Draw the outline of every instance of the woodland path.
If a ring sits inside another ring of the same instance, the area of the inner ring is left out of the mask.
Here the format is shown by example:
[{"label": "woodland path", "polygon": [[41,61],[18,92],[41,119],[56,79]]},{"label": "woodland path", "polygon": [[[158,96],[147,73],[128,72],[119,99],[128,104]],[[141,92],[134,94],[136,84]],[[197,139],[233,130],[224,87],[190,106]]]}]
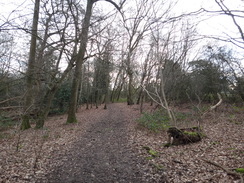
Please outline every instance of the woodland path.
[{"label": "woodland path", "polygon": [[50,183],[99,183],[130,183],[143,182],[143,175],[142,171],[139,167],[143,160],[137,158],[128,142],[129,135],[127,121],[129,118],[133,118],[128,113],[129,110],[120,104],[110,104],[108,108],[102,115],[95,119],[88,119],[92,121],[87,127],[86,131],[81,136],[78,141],[74,142],[73,147],[69,149],[67,153],[62,157],[62,165],[56,168],[48,175],[46,177]]}]

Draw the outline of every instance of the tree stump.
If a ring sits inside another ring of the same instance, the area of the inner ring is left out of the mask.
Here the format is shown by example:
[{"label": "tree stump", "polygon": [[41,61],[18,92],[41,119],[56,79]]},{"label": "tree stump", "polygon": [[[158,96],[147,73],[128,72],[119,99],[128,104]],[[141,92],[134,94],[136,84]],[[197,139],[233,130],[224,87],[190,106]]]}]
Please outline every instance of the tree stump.
[{"label": "tree stump", "polygon": [[196,142],[201,141],[201,139],[203,135],[201,131],[198,127],[186,128],[179,129],[175,127],[170,127],[167,131],[169,139],[168,140],[168,145],[165,146],[174,145],[176,145],[192,143]]}]

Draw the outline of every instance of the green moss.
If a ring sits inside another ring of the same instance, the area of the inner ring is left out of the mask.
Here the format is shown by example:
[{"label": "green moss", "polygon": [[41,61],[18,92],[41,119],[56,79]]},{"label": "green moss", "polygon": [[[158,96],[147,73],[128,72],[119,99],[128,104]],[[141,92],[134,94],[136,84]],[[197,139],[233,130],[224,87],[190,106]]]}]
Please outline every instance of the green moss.
[{"label": "green moss", "polygon": [[71,117],[69,117],[66,122],[66,124],[77,123],[77,120],[75,116]]},{"label": "green moss", "polygon": [[183,131],[183,134],[194,137],[199,136],[202,138],[206,136],[204,133],[200,132],[193,132],[187,131]]},{"label": "green moss", "polygon": [[147,151],[152,157],[156,157],[157,156],[157,152],[152,150],[151,148],[147,146],[143,146],[143,148],[147,150]]},{"label": "green moss", "polygon": [[18,144],[18,147],[16,148],[21,149],[23,148],[23,145],[22,144]]},{"label": "green moss", "polygon": [[151,156],[152,154],[152,157],[156,157],[157,156],[157,152],[150,149],[148,152]]},{"label": "green moss", "polygon": [[244,168],[238,168],[234,169],[236,172],[240,173],[244,173]]},{"label": "green moss", "polygon": [[193,132],[185,131],[183,132],[185,135],[192,136],[198,136],[198,133],[197,132]]}]

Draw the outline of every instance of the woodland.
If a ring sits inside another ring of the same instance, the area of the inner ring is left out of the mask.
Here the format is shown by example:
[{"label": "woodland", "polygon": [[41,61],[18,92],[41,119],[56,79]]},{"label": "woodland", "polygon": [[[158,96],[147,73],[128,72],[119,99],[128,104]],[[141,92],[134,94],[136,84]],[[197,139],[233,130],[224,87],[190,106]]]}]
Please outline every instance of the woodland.
[{"label": "woodland", "polygon": [[[212,0],[215,6],[211,10],[203,7],[194,11],[176,9],[178,1],[154,0],[35,0],[11,5],[15,8],[8,14],[1,14],[0,23],[0,182],[244,182],[244,162],[244,66],[244,15],[243,6],[233,8],[230,1]],[[213,17],[224,17],[230,21],[231,32],[225,29],[221,35],[203,35],[197,25]],[[241,4],[241,0],[235,0]]]}]

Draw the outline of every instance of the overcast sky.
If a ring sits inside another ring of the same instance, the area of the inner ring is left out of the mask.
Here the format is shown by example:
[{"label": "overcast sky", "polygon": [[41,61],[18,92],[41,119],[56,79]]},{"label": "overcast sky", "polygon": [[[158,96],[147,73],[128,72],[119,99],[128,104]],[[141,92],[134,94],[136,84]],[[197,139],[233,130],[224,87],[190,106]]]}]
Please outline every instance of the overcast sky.
[{"label": "overcast sky", "polygon": [[[230,17],[222,15],[220,16],[205,16],[200,18],[209,18],[199,24],[197,29],[200,34],[207,35],[225,35],[225,33],[235,36],[238,36],[238,32],[236,27],[234,25]],[[183,12],[187,13],[190,12],[196,11],[202,8],[209,10],[220,10],[220,9],[217,5],[214,0],[178,0],[178,4],[174,8],[175,14],[180,14]],[[8,15],[20,5],[19,10],[23,10],[24,7],[26,12],[27,13],[31,13],[33,8],[33,3],[32,5],[33,0],[0,0],[0,25],[2,24],[1,21],[4,21],[3,15],[7,19]],[[230,9],[235,9],[244,10],[244,0],[224,0],[224,2],[228,7]],[[243,20],[238,22],[243,28],[244,26],[244,22]],[[192,20],[196,22],[200,20],[198,19],[194,19],[194,16]],[[17,10],[17,13],[12,14],[11,18],[12,17],[14,17],[18,12]],[[106,5],[109,3],[101,3]]]},{"label": "overcast sky", "polygon": [[[231,20],[231,18],[224,16],[216,16],[207,20],[199,25],[200,26],[199,30],[204,34],[210,34],[223,32],[223,28],[226,32],[226,30],[231,31],[237,31],[231,29],[235,29]],[[198,10],[201,8],[204,8],[208,10],[219,10],[219,8],[214,1],[215,0],[179,0],[177,6],[173,9],[175,9],[176,13],[185,12],[190,12]],[[10,12],[14,10],[20,5],[23,5],[18,9],[22,10],[24,6],[25,7],[26,7],[26,12],[30,10],[31,6],[26,6],[28,4],[31,5],[30,0],[0,0],[0,16],[4,15],[6,17],[8,16]],[[242,0],[224,0],[225,4],[231,9],[237,9],[244,10],[244,1]]]}]

